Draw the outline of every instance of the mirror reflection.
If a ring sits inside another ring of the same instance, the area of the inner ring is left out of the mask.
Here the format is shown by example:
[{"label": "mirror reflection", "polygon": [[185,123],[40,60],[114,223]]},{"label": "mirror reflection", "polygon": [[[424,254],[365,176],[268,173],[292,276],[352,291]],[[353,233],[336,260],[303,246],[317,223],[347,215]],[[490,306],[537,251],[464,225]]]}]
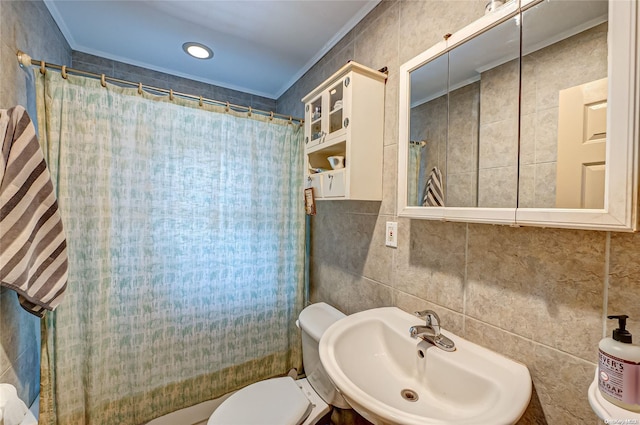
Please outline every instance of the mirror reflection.
[{"label": "mirror reflection", "polygon": [[607,15],[608,5],[606,1],[554,1],[542,3],[524,11],[522,15],[522,83],[519,193],[519,207],[557,208],[604,208],[607,83]]},{"label": "mirror reflection", "polygon": [[605,163],[607,72],[607,1],[573,1],[547,0],[455,47],[411,72],[410,142],[407,174],[408,206],[476,207],[603,208]]},{"label": "mirror reflection", "polygon": [[[444,204],[443,181],[442,177],[446,167],[447,126],[448,96],[448,56],[445,54],[433,60],[411,73],[411,97],[410,136],[408,166],[408,205],[417,206],[440,206]],[[440,172],[440,179],[429,184],[431,195],[427,190],[427,182],[430,174]]]},{"label": "mirror reflection", "polygon": [[515,19],[511,19],[463,43],[411,73],[411,100],[410,129],[411,140],[409,164],[418,164],[410,170],[408,199],[410,205],[460,207],[516,207],[517,179],[519,60],[519,29]]},{"label": "mirror reflection", "polygon": [[449,206],[462,207],[495,207],[516,208],[517,202],[518,113],[520,33],[518,16],[516,16],[485,32],[450,51],[450,71],[451,81],[476,81],[464,86],[464,91],[452,84],[450,116],[449,159],[448,173],[451,173],[451,185],[447,187],[451,201]]}]

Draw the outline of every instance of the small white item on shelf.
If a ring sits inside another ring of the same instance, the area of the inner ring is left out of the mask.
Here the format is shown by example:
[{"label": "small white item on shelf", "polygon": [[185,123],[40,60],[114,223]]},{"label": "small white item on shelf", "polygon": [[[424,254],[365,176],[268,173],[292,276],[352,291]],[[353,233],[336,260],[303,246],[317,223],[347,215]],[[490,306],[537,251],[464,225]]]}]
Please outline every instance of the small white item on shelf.
[{"label": "small white item on shelf", "polygon": [[341,169],[345,167],[344,160],[344,156],[329,156],[327,159],[332,169],[336,170],[337,169]]},{"label": "small white item on shelf", "polygon": [[327,171],[329,170],[322,168],[317,168],[309,167],[309,171],[311,174],[320,173]]},{"label": "small white item on shelf", "polygon": [[337,100],[334,104],[333,109],[335,110],[343,107],[343,101],[341,100]]}]

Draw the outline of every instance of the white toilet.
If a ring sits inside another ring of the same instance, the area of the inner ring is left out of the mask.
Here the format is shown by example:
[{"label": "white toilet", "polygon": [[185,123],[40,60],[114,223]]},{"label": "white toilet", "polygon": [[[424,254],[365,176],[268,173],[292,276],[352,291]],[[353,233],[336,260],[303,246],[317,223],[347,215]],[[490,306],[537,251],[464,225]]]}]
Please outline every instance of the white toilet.
[{"label": "white toilet", "polygon": [[299,319],[296,323],[302,330],[303,363],[307,378],[294,381],[291,377],[272,378],[248,386],[234,393],[219,406],[209,418],[207,425],[313,425],[331,410],[331,406],[350,409],[348,404],[333,385],[321,364],[318,349],[319,340],[327,328],[346,315],[325,303],[316,303],[305,308],[300,314]]}]

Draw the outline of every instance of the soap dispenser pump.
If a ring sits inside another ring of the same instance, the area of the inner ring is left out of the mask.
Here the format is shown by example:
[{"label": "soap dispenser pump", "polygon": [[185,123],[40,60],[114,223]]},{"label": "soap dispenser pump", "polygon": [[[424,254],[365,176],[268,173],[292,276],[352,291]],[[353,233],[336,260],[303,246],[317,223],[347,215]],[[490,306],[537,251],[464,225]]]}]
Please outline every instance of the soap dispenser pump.
[{"label": "soap dispenser pump", "polygon": [[599,363],[598,384],[600,392],[605,399],[621,408],[640,413],[640,346],[632,345],[632,335],[626,328],[627,315],[612,315],[606,317],[618,320],[618,327],[612,332],[612,337],[602,339],[599,344]]}]

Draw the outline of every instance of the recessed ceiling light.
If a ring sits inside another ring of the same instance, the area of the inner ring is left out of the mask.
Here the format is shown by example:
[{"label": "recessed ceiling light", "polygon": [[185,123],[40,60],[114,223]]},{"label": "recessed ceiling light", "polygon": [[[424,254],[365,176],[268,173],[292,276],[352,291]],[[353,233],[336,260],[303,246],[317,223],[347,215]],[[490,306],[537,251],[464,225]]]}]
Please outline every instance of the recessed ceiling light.
[{"label": "recessed ceiling light", "polygon": [[200,43],[194,42],[187,42],[182,45],[184,51],[191,56],[200,59],[209,59],[213,57],[213,51],[208,47]]}]

